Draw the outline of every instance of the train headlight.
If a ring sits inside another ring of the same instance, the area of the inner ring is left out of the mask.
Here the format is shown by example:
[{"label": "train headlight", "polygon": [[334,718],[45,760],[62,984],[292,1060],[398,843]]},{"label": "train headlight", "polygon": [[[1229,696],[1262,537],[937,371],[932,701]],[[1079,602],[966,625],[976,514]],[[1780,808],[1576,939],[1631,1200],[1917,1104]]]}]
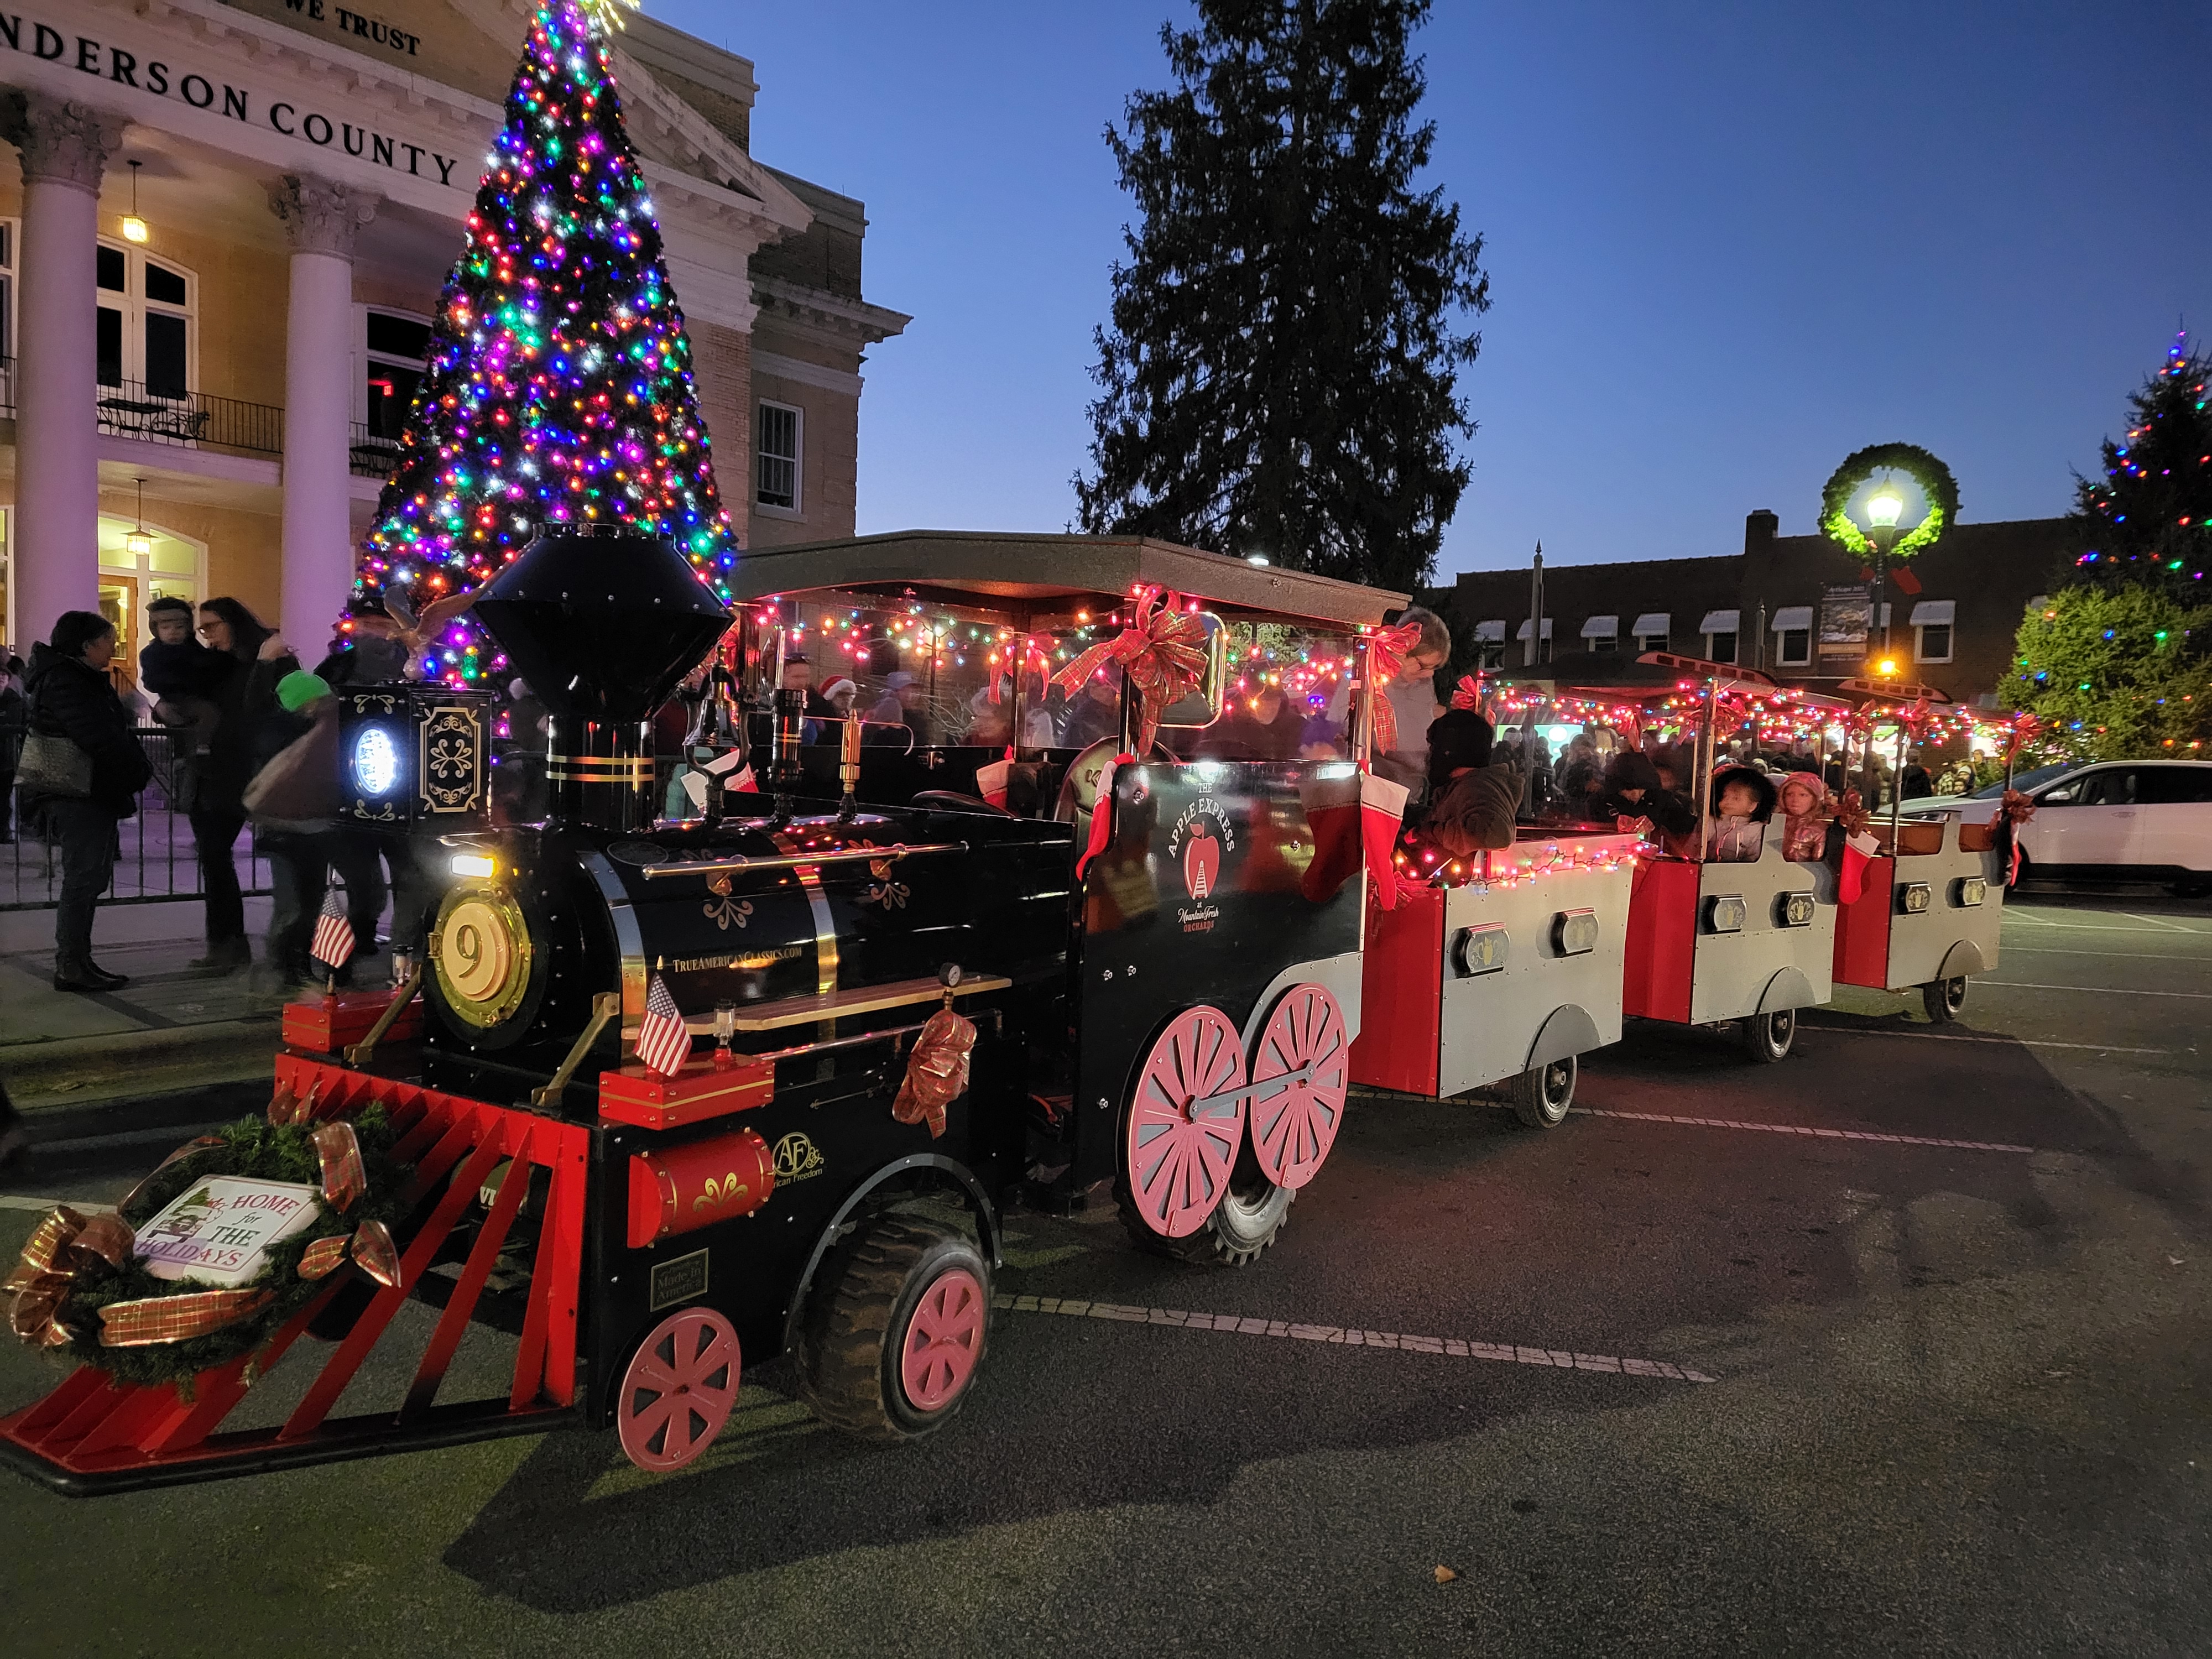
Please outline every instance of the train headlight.
[{"label": "train headlight", "polygon": [[1927,912],[1930,908],[1931,895],[1929,885],[1924,882],[1905,884],[1899,888],[1899,902],[1900,912],[1917,915]]},{"label": "train headlight", "polygon": [[1708,931],[1714,933],[1739,933],[1743,929],[1747,912],[1747,901],[1740,895],[1714,896],[1708,900],[1706,919]]},{"label": "train headlight", "polygon": [[1778,907],[1778,918],[1780,925],[1785,927],[1800,927],[1810,926],[1815,913],[1815,900],[1812,891],[1798,890],[1784,894]]},{"label": "train headlight", "polygon": [[399,786],[400,753],[389,729],[379,724],[361,726],[355,736],[350,759],[351,774],[357,791],[367,799],[380,799],[389,795]]},{"label": "train headlight", "polygon": [[1986,879],[1981,877],[1961,878],[1958,885],[1956,904],[1961,908],[1978,907],[1985,902]]}]

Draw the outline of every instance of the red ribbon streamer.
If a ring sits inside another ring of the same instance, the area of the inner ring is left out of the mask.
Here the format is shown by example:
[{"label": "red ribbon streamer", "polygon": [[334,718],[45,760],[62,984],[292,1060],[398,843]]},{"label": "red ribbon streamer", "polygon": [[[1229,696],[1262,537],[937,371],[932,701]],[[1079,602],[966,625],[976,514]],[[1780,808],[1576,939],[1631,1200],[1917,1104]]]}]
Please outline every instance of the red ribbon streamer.
[{"label": "red ribbon streamer", "polygon": [[1368,639],[1366,677],[1371,702],[1376,753],[1388,753],[1399,748],[1395,711],[1388,693],[1420,638],[1421,628],[1418,622],[1381,628]]},{"label": "red ribbon streamer", "polygon": [[947,1109],[968,1087],[971,1050],[977,1036],[975,1026],[948,1005],[930,1018],[916,1037],[900,1090],[893,1103],[892,1114],[896,1122],[913,1124],[927,1121],[932,1139],[942,1137],[947,1127]]},{"label": "red ribbon streamer", "polygon": [[1109,660],[1125,668],[1138,702],[1139,728],[1135,753],[1150,751],[1161,714],[1199,684],[1207,662],[1204,618],[1184,611],[1176,595],[1154,592],[1137,600],[1133,623],[1114,640],[1089,647],[1054,677],[1054,683],[1072,696]]}]

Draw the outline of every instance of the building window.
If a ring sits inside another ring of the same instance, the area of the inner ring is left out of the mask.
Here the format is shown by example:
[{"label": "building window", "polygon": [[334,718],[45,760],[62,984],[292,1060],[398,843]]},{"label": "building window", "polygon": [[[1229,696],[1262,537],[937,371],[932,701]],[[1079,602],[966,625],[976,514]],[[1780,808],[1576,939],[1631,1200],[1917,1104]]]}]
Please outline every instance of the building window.
[{"label": "building window", "polygon": [[1908,621],[1916,631],[1916,661],[1926,664],[1948,663],[1952,660],[1956,601],[1942,600],[1922,600],[1914,606]]},{"label": "building window", "polygon": [[150,398],[180,401],[189,395],[192,381],[197,281],[191,273],[151,258],[137,248],[101,241],[96,247],[96,380],[100,386],[115,388],[135,385]]},{"label": "building window", "polygon": [[1712,662],[1732,665],[1737,662],[1738,635],[1735,630],[1712,632],[1707,635],[1706,659]]},{"label": "building window", "polygon": [[1486,670],[1494,670],[1503,665],[1505,648],[1506,622],[1503,619],[1490,619],[1479,622],[1475,633],[1476,667]]},{"label": "building window", "polygon": [[1785,666],[1804,666],[1810,663],[1811,631],[1809,628],[1794,628],[1778,630],[1778,664]]},{"label": "building window", "polygon": [[1671,649],[1671,615],[1668,613],[1644,613],[1635,617],[1632,628],[1638,653],[1656,651],[1663,652]]},{"label": "building window", "polygon": [[803,411],[794,407],[764,402],[758,405],[757,454],[757,505],[795,512],[799,509],[803,431]]},{"label": "building window", "polygon": [[398,442],[416,393],[426,374],[431,325],[428,319],[398,313],[371,309],[366,312],[364,420],[369,438]]}]

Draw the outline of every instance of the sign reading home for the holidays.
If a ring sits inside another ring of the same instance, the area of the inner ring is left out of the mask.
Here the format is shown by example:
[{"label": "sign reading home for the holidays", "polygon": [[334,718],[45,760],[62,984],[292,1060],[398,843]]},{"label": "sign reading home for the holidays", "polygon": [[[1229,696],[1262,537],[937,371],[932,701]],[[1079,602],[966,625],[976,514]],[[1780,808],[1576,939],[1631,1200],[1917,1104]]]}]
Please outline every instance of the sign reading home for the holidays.
[{"label": "sign reading home for the holidays", "polygon": [[234,1286],[252,1280],[262,1270],[267,1248],[307,1226],[317,1214],[318,1195],[313,1187],[244,1177],[216,1176],[194,1182],[137,1232],[132,1248],[155,1277]]}]

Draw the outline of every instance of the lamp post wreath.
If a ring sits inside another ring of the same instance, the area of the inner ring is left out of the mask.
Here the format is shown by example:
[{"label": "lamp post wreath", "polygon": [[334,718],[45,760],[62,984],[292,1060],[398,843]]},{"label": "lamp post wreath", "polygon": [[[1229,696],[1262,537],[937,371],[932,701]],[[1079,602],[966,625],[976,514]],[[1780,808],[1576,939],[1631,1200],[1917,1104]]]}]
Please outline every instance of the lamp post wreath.
[{"label": "lamp post wreath", "polygon": [[1877,551],[1874,544],[1848,514],[1846,506],[1859,487],[1879,471],[1904,472],[1919,486],[1927,503],[1927,514],[1919,525],[1899,538],[1887,554],[1891,560],[1903,560],[1935,544],[1959,515],[1957,482],[1946,465],[1929,450],[1904,442],[1869,446],[1850,455],[1829,478],[1823,492],[1820,523],[1821,531],[1857,558],[1868,559]]}]

